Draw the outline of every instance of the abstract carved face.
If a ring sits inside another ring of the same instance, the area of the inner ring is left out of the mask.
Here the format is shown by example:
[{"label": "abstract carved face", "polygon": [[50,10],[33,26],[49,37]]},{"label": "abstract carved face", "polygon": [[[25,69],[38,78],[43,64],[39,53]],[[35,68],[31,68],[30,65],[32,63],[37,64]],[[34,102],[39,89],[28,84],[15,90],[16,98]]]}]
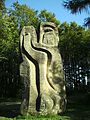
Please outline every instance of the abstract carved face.
[{"label": "abstract carved face", "polygon": [[49,24],[51,23],[45,24],[43,22],[43,25],[42,23],[40,27],[42,28],[39,30],[43,31],[40,33],[42,34],[41,37],[42,35],[41,42],[41,43],[45,45],[50,47],[51,46],[58,46],[59,39],[58,34],[58,30],[57,30],[55,25],[53,24]]}]

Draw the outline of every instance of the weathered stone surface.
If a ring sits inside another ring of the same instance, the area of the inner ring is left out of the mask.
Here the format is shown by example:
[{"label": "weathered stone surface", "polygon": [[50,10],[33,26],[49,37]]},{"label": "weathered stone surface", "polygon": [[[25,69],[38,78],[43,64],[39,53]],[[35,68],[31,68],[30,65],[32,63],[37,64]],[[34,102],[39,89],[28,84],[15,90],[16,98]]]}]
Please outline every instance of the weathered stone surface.
[{"label": "weathered stone surface", "polygon": [[20,66],[20,72],[21,78],[24,82],[23,102],[22,103],[21,108],[21,112],[22,114],[26,113],[37,114],[35,113],[46,114],[57,114],[63,112],[65,109],[66,104],[65,101],[66,100],[65,87],[64,75],[62,61],[60,54],[58,50],[58,41],[59,43],[58,31],[57,27],[52,23],[48,22],[44,23],[41,23],[40,28],[40,35],[39,39],[37,39],[37,35],[34,27],[32,26],[28,26],[24,27],[21,33],[20,38],[20,45],[23,61]]}]

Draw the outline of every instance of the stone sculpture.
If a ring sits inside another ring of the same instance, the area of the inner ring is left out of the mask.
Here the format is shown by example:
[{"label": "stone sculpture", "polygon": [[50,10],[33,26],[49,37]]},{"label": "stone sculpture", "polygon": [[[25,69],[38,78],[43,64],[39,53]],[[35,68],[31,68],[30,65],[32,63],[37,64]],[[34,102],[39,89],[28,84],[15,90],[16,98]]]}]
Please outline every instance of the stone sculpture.
[{"label": "stone sculpture", "polygon": [[47,114],[57,114],[62,112],[65,110],[66,102],[65,85],[63,67],[62,62],[60,54],[58,50],[58,43],[59,41],[58,30],[54,23],[46,22],[44,22],[40,24],[40,34],[39,32],[38,38],[35,29],[33,26],[26,26],[22,29],[20,37],[20,47],[23,61],[20,65],[20,71],[21,81],[22,79],[24,83],[23,100],[21,106],[21,113],[23,114],[28,113],[33,114],[37,114],[37,113],[46,115]]}]

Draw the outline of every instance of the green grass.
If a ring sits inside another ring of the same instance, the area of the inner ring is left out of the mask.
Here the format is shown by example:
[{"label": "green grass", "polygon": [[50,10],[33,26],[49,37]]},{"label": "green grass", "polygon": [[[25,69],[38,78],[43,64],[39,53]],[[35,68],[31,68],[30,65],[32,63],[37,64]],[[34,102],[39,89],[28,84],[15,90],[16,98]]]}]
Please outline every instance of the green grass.
[{"label": "green grass", "polygon": [[70,120],[70,117],[66,116],[55,115],[53,116],[34,116],[28,115],[30,116],[20,116],[13,118],[0,117],[0,120]]},{"label": "green grass", "polygon": [[8,105],[10,104],[0,104],[0,120],[90,120],[90,94],[82,94],[76,93],[78,94],[74,94],[68,97],[67,109],[65,113],[61,115],[50,115],[44,116],[38,115],[32,116],[34,115],[22,116],[21,116],[19,111],[20,105],[20,103],[14,104]]},{"label": "green grass", "polygon": [[22,116],[17,117],[16,120],[21,120],[22,117],[22,120],[24,119],[29,120],[70,120],[70,118],[66,116],[62,116],[58,115],[50,116],[51,115],[47,116],[49,115],[45,116],[39,116],[41,115],[36,116],[32,116],[28,115],[30,116],[25,117],[27,116],[20,117]]}]

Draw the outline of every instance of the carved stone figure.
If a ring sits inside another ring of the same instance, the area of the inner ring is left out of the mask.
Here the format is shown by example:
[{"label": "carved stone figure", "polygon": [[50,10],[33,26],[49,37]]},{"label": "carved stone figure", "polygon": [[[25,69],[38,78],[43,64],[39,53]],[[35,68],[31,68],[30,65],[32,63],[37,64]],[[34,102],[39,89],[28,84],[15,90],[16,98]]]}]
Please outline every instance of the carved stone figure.
[{"label": "carved stone figure", "polygon": [[37,114],[37,113],[46,115],[47,114],[57,114],[63,112],[65,109],[66,103],[65,84],[63,68],[62,62],[60,54],[58,50],[58,43],[59,41],[58,30],[54,23],[46,22],[44,24],[44,22],[40,24],[40,31],[39,40],[38,38],[34,27],[32,26],[27,26],[22,29],[20,37],[20,45],[22,56],[23,61],[20,66],[20,76],[24,83],[23,100],[21,106],[21,113],[24,114],[24,113]]}]

